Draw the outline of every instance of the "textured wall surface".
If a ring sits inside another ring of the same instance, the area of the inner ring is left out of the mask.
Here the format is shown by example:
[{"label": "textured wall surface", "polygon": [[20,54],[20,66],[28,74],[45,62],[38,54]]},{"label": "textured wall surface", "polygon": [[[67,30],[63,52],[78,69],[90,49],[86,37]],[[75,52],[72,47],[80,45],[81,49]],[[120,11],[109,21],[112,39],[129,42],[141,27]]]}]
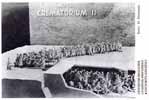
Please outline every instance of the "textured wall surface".
[{"label": "textured wall surface", "polygon": [[[30,29],[31,35],[30,33],[31,40],[31,44],[48,44],[61,45],[65,44],[68,45],[81,43],[88,42],[92,42],[110,40],[120,40],[122,41],[124,45],[133,45],[135,44],[134,37],[135,30],[134,25],[134,4],[130,4],[126,3],[127,4],[117,3],[88,3],[84,4],[84,3],[80,4],[76,3],[77,4],[73,4],[47,3],[31,3],[29,4],[30,12]],[[43,16],[39,16],[39,11],[41,11],[43,9],[48,12],[55,9],[80,9],[78,10],[84,9],[87,11],[88,15],[84,16],[58,16],[54,17],[50,16],[45,16],[43,13]],[[95,10],[97,12],[96,16],[92,16],[90,12],[93,11],[91,10]]]}]

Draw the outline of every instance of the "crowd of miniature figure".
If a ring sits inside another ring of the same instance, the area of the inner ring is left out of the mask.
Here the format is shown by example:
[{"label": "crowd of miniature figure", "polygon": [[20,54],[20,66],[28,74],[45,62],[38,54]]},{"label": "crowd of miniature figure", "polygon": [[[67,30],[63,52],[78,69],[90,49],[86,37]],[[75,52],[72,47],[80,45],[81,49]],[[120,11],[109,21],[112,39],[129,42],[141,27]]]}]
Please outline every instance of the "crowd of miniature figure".
[{"label": "crowd of miniature figure", "polygon": [[96,68],[96,70],[93,69],[95,68],[88,68],[88,69],[85,67],[80,67],[74,66],[76,67],[73,67],[69,70],[63,74],[65,80],[68,86],[73,87],[78,89],[87,90],[100,95],[107,95],[111,93],[124,94],[130,92],[135,92],[135,71],[131,70],[132,71],[127,71],[108,69],[104,68],[104,70],[101,70],[101,68]]},{"label": "crowd of miniature figure", "polygon": [[93,43],[83,44],[71,46],[67,46],[56,48],[45,50],[44,49],[39,51],[40,52],[32,52],[17,54],[17,55],[14,65],[16,67],[37,67],[41,68],[47,64],[49,62],[54,61],[58,62],[61,58],[73,57],[77,56],[90,55],[104,53],[108,52],[119,51],[119,52],[122,51],[122,44],[119,42],[101,42],[96,43]]}]

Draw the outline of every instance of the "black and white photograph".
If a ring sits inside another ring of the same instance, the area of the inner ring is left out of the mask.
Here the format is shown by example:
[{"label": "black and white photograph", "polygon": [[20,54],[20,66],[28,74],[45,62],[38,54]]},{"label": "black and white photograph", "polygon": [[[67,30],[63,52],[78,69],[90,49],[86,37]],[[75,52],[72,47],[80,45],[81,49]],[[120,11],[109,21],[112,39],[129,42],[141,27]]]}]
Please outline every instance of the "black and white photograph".
[{"label": "black and white photograph", "polygon": [[136,81],[135,77],[136,73],[135,64],[135,47],[136,43],[135,38],[135,3],[105,2],[89,2],[75,3],[41,2],[2,2],[1,6],[2,46],[2,80],[2,98],[114,98],[112,97],[121,98],[134,98],[136,93]]}]

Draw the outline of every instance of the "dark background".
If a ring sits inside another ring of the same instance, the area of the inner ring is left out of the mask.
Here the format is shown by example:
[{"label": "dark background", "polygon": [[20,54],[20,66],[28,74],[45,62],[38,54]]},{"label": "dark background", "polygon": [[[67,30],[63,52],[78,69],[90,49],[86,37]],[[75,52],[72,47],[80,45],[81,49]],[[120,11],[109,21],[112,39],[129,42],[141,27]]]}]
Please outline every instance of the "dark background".
[{"label": "dark background", "polygon": [[25,45],[29,45],[30,43],[29,25],[29,8],[28,3],[19,3],[19,5],[16,3],[2,3],[2,52],[5,52],[12,49]]}]

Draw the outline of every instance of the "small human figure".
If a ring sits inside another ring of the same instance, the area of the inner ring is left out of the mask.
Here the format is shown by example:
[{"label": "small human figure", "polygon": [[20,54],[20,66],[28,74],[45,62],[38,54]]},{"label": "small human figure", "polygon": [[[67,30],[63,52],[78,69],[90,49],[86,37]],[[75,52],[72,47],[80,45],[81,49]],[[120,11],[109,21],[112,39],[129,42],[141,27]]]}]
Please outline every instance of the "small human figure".
[{"label": "small human figure", "polygon": [[7,70],[11,70],[11,67],[10,58],[8,58],[7,66]]}]

